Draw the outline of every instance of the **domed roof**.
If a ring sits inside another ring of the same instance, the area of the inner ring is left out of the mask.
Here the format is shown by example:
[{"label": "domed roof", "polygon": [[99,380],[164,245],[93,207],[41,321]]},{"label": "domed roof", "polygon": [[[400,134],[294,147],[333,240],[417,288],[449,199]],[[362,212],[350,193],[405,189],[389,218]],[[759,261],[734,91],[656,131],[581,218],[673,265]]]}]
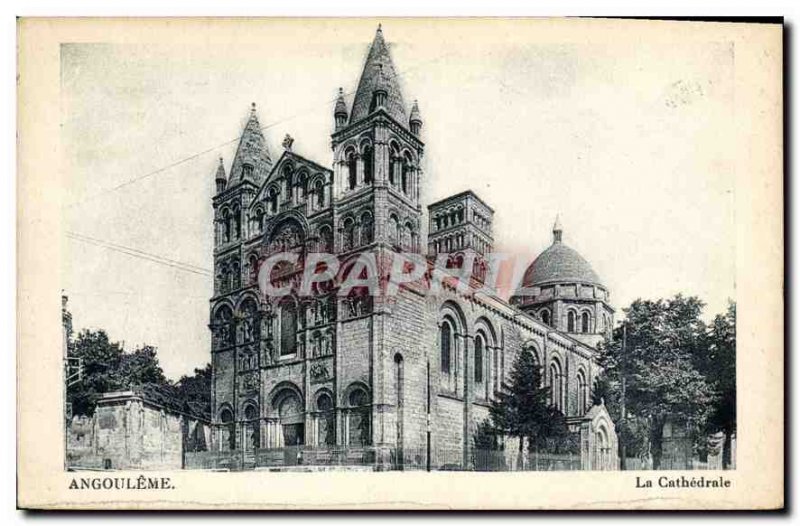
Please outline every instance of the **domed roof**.
[{"label": "domed roof", "polygon": [[553,231],[554,237],[553,244],[540,254],[526,270],[523,280],[523,286],[532,287],[550,283],[568,283],[573,282],[588,283],[600,285],[601,280],[588,262],[575,250],[563,243],[561,239],[562,229],[557,219]]}]

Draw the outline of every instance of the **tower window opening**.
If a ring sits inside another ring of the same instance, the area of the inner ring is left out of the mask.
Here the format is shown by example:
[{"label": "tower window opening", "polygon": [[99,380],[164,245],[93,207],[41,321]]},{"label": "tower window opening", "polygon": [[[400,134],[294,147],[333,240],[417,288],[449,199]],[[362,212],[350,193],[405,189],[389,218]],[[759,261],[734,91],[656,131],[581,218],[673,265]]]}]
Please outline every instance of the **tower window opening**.
[{"label": "tower window opening", "polygon": [[451,365],[452,329],[448,321],[444,321],[440,329],[440,369],[443,374],[450,374]]},{"label": "tower window opening", "polygon": [[356,158],[354,154],[350,153],[347,158],[348,174],[348,186],[350,190],[355,189],[357,184],[357,171]]},{"label": "tower window opening", "polygon": [[364,151],[362,158],[363,162],[364,170],[364,183],[367,185],[371,185],[373,181],[373,154],[371,148],[367,147]]}]

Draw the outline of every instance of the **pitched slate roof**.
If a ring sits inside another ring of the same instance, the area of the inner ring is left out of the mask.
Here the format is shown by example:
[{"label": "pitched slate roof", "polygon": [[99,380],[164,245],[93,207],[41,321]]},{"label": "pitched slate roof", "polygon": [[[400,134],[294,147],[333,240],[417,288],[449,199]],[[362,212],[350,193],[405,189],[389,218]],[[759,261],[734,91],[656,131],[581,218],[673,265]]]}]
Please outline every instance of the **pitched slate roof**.
[{"label": "pitched slate roof", "polygon": [[241,181],[243,163],[253,165],[253,181],[258,185],[267,177],[272,165],[271,157],[256,113],[255,103],[253,103],[250,115],[242,133],[230,172],[228,187],[231,187]]},{"label": "pitched slate roof", "polygon": [[394,67],[388,47],[384,40],[382,30],[379,26],[367,57],[354,100],[349,123],[354,123],[369,115],[375,89],[381,86],[387,93],[386,111],[395,119],[402,124],[407,124],[407,115],[396,71]]}]

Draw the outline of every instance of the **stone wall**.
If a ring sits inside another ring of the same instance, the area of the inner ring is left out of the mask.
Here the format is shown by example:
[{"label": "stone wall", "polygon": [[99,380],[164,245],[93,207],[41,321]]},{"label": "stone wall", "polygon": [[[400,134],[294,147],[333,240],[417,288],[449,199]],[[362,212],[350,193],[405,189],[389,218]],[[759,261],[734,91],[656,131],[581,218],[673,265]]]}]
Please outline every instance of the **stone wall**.
[{"label": "stone wall", "polygon": [[178,469],[182,467],[184,450],[205,449],[210,441],[210,428],[207,423],[197,418],[167,410],[152,403],[132,391],[106,393],[98,402],[93,417],[74,416],[68,431],[68,464],[70,468],[115,469]]}]

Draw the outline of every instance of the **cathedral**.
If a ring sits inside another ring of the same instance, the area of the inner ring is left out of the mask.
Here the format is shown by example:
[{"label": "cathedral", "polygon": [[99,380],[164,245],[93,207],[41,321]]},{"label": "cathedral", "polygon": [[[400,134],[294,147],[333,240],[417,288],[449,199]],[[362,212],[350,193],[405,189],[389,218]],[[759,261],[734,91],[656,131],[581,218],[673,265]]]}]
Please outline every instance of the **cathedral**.
[{"label": "cathedral", "polygon": [[[587,469],[612,469],[616,464],[616,433],[603,405],[592,405],[591,386],[599,372],[595,348],[612,326],[613,314],[608,291],[588,262],[565,242],[559,221],[552,228],[552,244],[533,261],[523,277],[524,292],[507,301],[481,287],[494,241],[492,207],[470,190],[427,205],[427,224],[420,188],[425,177],[436,177],[421,170],[424,152],[422,112],[418,103],[407,104],[380,26],[371,45],[351,104],[340,89],[332,117],[332,166],[305,158],[292,150],[293,138],[286,136],[280,156],[270,153],[254,103],[234,157],[227,170],[222,158],[215,174],[214,219],[214,291],[210,303],[212,382],[212,449],[280,463],[286,450],[302,450],[308,457],[338,451],[383,470],[397,465],[472,468],[475,429],[489,416],[489,407],[520,353],[531,353],[541,369],[552,403],[564,413],[584,452],[592,459]],[[417,283],[404,284],[396,295],[337,294],[336,287],[317,287],[313,294],[270,297],[260,292],[259,269],[274,252],[296,254],[298,263],[274,267],[269,280],[292,284],[303,271],[303,262],[313,253],[334,254],[346,275],[358,255],[372,253],[379,268],[397,252],[421,254],[433,270],[443,261],[445,266],[460,268],[464,261],[473,262],[468,291],[447,285],[432,295]]]}]

